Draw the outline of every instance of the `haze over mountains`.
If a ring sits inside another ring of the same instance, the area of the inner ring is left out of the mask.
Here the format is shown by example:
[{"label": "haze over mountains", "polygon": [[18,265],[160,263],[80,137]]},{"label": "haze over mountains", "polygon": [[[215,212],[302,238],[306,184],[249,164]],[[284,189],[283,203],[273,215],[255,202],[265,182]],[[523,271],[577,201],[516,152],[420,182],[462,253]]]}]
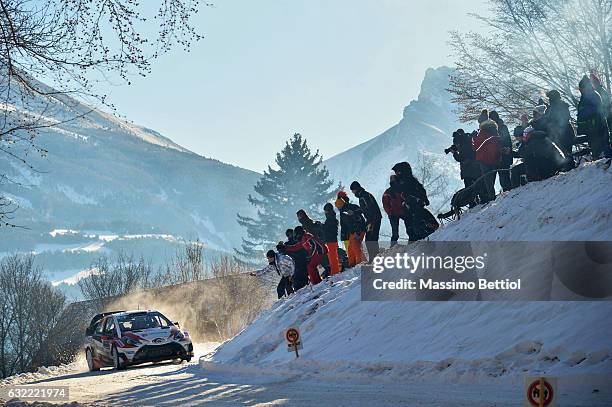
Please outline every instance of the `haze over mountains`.
[{"label": "haze over mountains", "polygon": [[[185,149],[150,129],[128,123],[96,109],[82,118],[42,130],[35,141],[49,153],[45,158],[30,153],[28,160],[36,170],[31,170],[5,155],[0,155],[0,171],[14,181],[1,185],[2,193],[20,205],[15,222],[30,229],[0,229],[0,252],[28,251],[40,254],[43,266],[51,270],[78,270],[88,266],[93,258],[102,253],[123,251],[148,254],[155,259],[167,254],[172,255],[174,248],[181,239],[199,239],[211,248],[228,251],[239,244],[242,231],[236,220],[236,212],[253,213],[247,197],[258,177],[257,173],[200,156]],[[74,118],[90,108],[66,96],[50,101],[44,121],[49,123]]]},{"label": "haze over mountains", "polygon": [[408,161],[415,166],[419,152],[426,152],[439,166],[438,171],[448,171],[451,176],[451,189],[459,188],[458,167],[451,156],[445,156],[443,150],[452,144],[452,132],[463,125],[457,121],[457,116],[454,112],[456,107],[451,100],[451,96],[447,90],[452,69],[448,67],[440,67],[436,69],[431,68],[426,71],[418,98],[412,101],[404,108],[402,118],[398,123],[374,138],[326,160],[325,163],[333,177],[347,187],[354,180],[359,180],[362,185],[376,196],[381,197],[388,184],[392,166],[397,162]]},{"label": "haze over mountains", "polygon": [[[38,262],[55,281],[71,277],[89,266],[100,254],[135,253],[160,264],[187,240],[199,239],[211,249],[230,252],[239,245],[244,232],[236,221],[236,213],[253,214],[253,208],[246,200],[260,174],[193,153],[151,129],[129,123],[99,110],[94,110],[81,118],[41,130],[37,140],[38,144],[49,152],[46,157],[29,156],[33,171],[4,155],[0,156],[0,170],[18,183],[2,183],[2,194],[19,203],[18,223],[29,229],[0,229],[0,256],[16,251],[36,253]],[[447,89],[450,68],[443,67],[426,71],[419,98],[407,106],[399,123],[372,139],[325,161],[334,179],[347,185],[356,178],[379,198],[387,184],[391,166],[398,161],[416,162],[419,150],[440,158],[440,171],[451,171],[457,184],[455,165],[451,157],[443,157],[443,149],[449,145],[452,131],[458,126]],[[89,107],[66,96],[51,100],[45,119],[48,123],[69,119],[89,111]]]}]

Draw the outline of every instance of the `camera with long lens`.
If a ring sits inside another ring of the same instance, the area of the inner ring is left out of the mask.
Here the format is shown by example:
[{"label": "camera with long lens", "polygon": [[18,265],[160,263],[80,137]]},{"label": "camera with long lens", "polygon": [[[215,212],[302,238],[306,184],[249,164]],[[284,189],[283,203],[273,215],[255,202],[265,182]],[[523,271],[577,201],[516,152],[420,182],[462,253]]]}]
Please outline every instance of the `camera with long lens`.
[{"label": "camera with long lens", "polygon": [[445,149],[444,150],[445,154],[448,154],[452,152],[456,152],[457,151],[457,147],[455,145],[451,145],[451,146]]}]

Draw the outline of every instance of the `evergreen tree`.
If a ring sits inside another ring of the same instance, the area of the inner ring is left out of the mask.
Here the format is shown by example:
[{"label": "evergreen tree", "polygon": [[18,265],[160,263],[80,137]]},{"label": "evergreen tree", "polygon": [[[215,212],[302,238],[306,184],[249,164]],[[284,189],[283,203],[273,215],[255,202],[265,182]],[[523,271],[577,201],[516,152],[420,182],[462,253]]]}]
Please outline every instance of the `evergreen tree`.
[{"label": "evergreen tree", "polygon": [[248,201],[257,208],[257,214],[255,218],[237,215],[237,222],[246,229],[247,238],[243,238],[242,250],[235,250],[245,263],[260,260],[263,252],[274,247],[281,240],[285,239],[285,229],[299,225],[295,214],[299,209],[303,209],[314,219],[321,219],[323,215],[322,206],[333,199],[336,191],[332,187],[333,181],[329,179],[329,172],[322,164],[322,158],[317,151],[312,154],[306,140],[297,132],[286,144],[282,151],[277,153],[275,161],[278,169],[272,169],[270,165],[254,187],[257,197],[249,195]]}]

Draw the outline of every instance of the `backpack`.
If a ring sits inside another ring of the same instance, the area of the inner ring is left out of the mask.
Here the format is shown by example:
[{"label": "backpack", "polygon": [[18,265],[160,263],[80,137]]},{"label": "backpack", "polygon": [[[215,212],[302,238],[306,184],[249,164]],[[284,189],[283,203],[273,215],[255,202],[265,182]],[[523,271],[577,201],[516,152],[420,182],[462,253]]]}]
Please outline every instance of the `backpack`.
[{"label": "backpack", "polygon": [[[284,277],[289,276],[293,276],[295,269],[295,263],[292,257],[284,254],[278,254],[278,261],[276,265],[277,272],[279,275]],[[288,272],[287,276],[285,274]]]},{"label": "backpack", "polygon": [[410,212],[408,231],[409,237],[411,241],[421,240],[427,237],[433,233],[439,228],[439,224],[435,217],[428,209],[422,207],[420,208],[416,208]]}]

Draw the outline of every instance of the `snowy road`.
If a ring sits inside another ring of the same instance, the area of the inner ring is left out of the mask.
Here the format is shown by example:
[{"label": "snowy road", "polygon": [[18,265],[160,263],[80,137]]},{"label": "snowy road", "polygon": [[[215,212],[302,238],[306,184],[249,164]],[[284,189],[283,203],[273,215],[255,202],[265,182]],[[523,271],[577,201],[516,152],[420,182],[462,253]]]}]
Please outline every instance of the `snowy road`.
[{"label": "snowy road", "polygon": [[[199,405],[216,406],[232,406],[236,405],[261,406],[277,405],[304,406],[426,406],[465,407],[521,406],[520,388],[515,385],[449,385],[414,383],[394,383],[337,381],[313,377],[307,378],[258,375],[259,376],[205,371],[198,365],[197,359],[189,364],[167,363],[134,367],[118,372],[106,370],[92,373],[87,372],[84,363],[76,363],[58,371],[17,376],[11,379],[12,384],[35,384],[49,386],[70,386],[70,399],[84,405],[107,406],[144,405],[151,406]],[[610,395],[605,393],[593,393],[590,387],[582,391],[564,395],[564,405],[597,407],[612,405]],[[214,348],[214,344],[196,346],[197,353],[206,354]]]}]

